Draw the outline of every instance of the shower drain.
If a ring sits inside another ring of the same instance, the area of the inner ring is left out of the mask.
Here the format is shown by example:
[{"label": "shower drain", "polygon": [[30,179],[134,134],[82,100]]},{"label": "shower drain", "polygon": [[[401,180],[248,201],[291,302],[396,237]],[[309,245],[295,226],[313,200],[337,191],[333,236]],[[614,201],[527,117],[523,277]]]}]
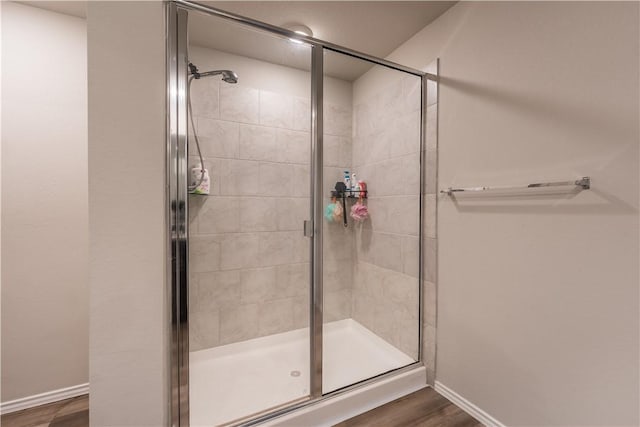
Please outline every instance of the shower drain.
[{"label": "shower drain", "polygon": [[296,370],[294,370],[290,372],[290,376],[295,377],[299,377],[301,375],[300,371]]}]

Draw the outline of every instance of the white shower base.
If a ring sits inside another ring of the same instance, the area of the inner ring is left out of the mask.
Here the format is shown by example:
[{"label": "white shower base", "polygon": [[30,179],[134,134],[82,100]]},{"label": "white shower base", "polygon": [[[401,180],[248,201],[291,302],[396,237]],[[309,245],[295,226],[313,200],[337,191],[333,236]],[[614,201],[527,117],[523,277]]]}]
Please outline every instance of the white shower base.
[{"label": "white shower base", "polygon": [[[190,420],[192,426],[212,426],[226,423],[307,396],[309,392],[309,329],[306,328],[190,353]],[[324,324],[324,340],[323,363],[324,372],[323,387],[324,392],[332,391],[390,370],[412,364],[414,360],[370,331],[352,318]]]}]

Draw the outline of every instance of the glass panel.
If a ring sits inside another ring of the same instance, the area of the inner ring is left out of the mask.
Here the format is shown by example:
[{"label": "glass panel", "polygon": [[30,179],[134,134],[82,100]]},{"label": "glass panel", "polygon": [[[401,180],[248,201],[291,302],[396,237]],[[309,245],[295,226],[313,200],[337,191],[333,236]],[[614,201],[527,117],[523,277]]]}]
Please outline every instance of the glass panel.
[{"label": "glass panel", "polygon": [[323,394],[416,362],[419,352],[419,232],[421,81],[419,77],[335,52],[325,50],[324,105],[324,200],[327,205],[323,222],[324,240],[324,299]]},{"label": "glass panel", "polygon": [[[188,147],[192,185],[200,184],[195,192],[206,193],[189,195],[189,271],[190,413],[191,425],[219,425],[306,398],[309,394],[309,337],[310,239],[303,236],[303,221],[310,219],[310,73],[311,47],[218,18],[191,12],[189,16],[189,60],[201,74],[214,70],[229,70],[237,75],[237,84],[231,72],[191,80],[192,115],[196,132],[190,126]],[[206,172],[202,181],[196,135]]]}]

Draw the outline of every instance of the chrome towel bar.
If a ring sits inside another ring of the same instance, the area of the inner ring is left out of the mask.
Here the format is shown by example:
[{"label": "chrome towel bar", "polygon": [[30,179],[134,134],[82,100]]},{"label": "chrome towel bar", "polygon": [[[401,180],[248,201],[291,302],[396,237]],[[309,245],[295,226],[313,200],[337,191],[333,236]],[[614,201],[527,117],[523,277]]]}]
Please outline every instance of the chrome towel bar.
[{"label": "chrome towel bar", "polygon": [[583,177],[579,179],[572,181],[547,182],[539,183],[534,183],[523,186],[501,187],[479,187],[457,188],[450,187],[439,192],[451,196],[455,193],[462,192],[478,192],[490,190],[512,190],[547,187],[568,186],[574,186],[579,187],[584,190],[589,189],[591,184],[590,177]]}]

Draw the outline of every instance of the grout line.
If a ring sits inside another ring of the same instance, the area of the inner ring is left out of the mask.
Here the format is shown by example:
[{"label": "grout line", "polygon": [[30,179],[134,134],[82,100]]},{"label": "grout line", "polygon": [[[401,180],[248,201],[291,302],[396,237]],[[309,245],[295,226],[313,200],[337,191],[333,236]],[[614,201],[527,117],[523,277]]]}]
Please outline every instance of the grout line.
[{"label": "grout line", "polygon": [[[288,165],[297,166],[310,166],[310,163],[281,162],[270,160],[253,159],[234,157],[214,157],[202,155],[204,160],[231,160],[251,162],[261,163],[276,164]],[[196,159],[198,158],[197,153],[193,154],[189,154],[189,157]]]},{"label": "grout line", "polygon": [[232,231],[228,232],[208,233],[200,233],[192,234],[191,237],[197,237],[199,238],[219,236],[247,235],[260,235],[268,233],[300,233],[301,237],[303,237],[301,228],[300,230],[275,230],[253,231]]},{"label": "grout line", "polygon": [[297,229],[293,230],[273,230],[251,231],[229,231],[213,233],[201,233],[193,235],[192,237],[202,237],[221,236],[234,235],[238,234],[245,235],[261,234],[270,233],[300,233],[300,237],[306,237],[302,233],[303,229]]},{"label": "grout line", "polygon": [[394,156],[390,156],[387,158],[383,160],[379,160],[368,163],[366,163],[359,165],[354,165],[353,168],[360,168],[364,167],[380,165],[390,161],[393,160],[402,159],[419,154],[420,154],[421,150],[418,149],[417,151],[412,151],[412,152]]},{"label": "grout line", "polygon": [[[199,128],[198,119],[202,119],[232,123],[243,125],[260,127],[278,130],[278,129],[310,134],[310,129],[291,128],[287,127],[272,126],[266,125],[259,123],[238,121],[236,120],[232,120],[220,117],[211,117],[202,115],[194,114],[194,118],[196,119],[196,129]],[[339,134],[337,133],[323,132],[323,136],[330,136],[353,139],[355,137],[352,135]],[[200,137],[202,135],[197,135]]]},{"label": "grout line", "polygon": [[[209,194],[208,197],[214,197],[226,199],[234,198],[245,199],[259,199],[263,198],[282,199],[302,200],[306,200],[310,198],[310,196],[287,196],[265,195],[225,195]],[[195,197],[204,196],[206,195],[202,195],[193,194],[191,195]]]},{"label": "grout line", "polygon": [[394,194],[384,195],[372,196],[368,196],[367,199],[372,200],[380,199],[397,198],[418,197],[420,193],[410,193],[408,194]]},{"label": "grout line", "polygon": [[[233,160],[255,162],[259,162],[273,164],[280,164],[298,166],[310,166],[310,163],[283,162],[275,161],[272,160],[252,159],[236,157],[223,157],[207,156],[203,155],[203,159],[206,161],[219,160]],[[351,166],[328,164],[324,165],[325,168],[348,169],[352,169]],[[197,153],[188,155],[194,160],[198,159]]]},{"label": "grout line", "polygon": [[381,266],[368,261],[363,260],[359,259],[356,259],[354,265],[354,266],[358,264],[356,263],[361,263],[373,266],[380,269],[388,271],[393,273],[397,273],[402,274],[408,277],[414,278],[417,282],[419,280],[418,277],[413,276],[409,274],[407,274],[402,271],[395,270],[387,268]]},{"label": "grout line", "polygon": [[308,260],[307,262],[296,262],[284,264],[279,264],[261,267],[245,267],[232,269],[220,270],[207,271],[199,272],[193,272],[190,274],[206,274],[214,272],[233,272],[237,271],[240,272],[250,270],[261,270],[283,266],[290,266],[295,265],[297,266],[311,264]]},{"label": "grout line", "polygon": [[386,235],[402,237],[409,237],[417,239],[420,237],[416,234],[406,234],[398,233],[383,231],[373,230],[373,229],[369,227],[366,229],[372,230],[373,233],[376,233]]}]

